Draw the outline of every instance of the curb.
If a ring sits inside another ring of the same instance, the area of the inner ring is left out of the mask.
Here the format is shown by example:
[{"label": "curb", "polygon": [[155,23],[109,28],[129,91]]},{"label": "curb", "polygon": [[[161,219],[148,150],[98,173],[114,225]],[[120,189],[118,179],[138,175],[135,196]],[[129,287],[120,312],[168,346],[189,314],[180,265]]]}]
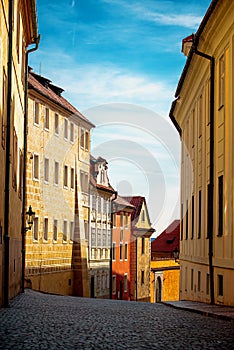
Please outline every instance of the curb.
[{"label": "curb", "polygon": [[224,320],[229,322],[234,323],[234,317],[222,314],[218,314],[213,312],[201,310],[202,309],[194,309],[184,306],[178,306],[174,304],[171,304],[167,302],[161,302],[162,304],[172,308],[179,309],[185,311],[196,313],[207,317],[212,317],[218,319]]}]

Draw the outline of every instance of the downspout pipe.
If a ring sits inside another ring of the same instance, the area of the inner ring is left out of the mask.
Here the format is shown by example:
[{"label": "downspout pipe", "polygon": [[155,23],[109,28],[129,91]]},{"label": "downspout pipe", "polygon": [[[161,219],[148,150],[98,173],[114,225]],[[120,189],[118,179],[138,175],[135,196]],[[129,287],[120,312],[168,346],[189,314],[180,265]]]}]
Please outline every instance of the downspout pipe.
[{"label": "downspout pipe", "polygon": [[5,192],[4,205],[5,209],[4,214],[4,271],[3,306],[5,307],[9,307],[9,242],[10,238],[9,233],[9,210],[10,200],[9,202],[10,194],[10,156],[11,134],[11,108],[12,86],[12,65],[13,61],[12,52],[13,28],[13,0],[9,0],[8,3],[9,6],[8,11],[8,21],[9,25],[8,32],[8,66],[7,71],[8,79],[7,102],[7,109],[6,132],[6,142],[5,165]]},{"label": "downspout pipe", "polygon": [[28,57],[30,53],[36,51],[38,48],[40,40],[40,35],[38,35],[38,36],[34,41],[35,47],[31,48],[26,51],[25,68],[25,82],[24,105],[24,141],[23,164],[23,187],[22,210],[22,222],[21,226],[22,242],[22,276],[21,289],[22,293],[24,293],[24,289],[25,269],[25,233],[26,235],[25,228],[25,224],[26,202],[26,176],[27,154],[27,139],[28,117]]},{"label": "downspout pipe", "polygon": [[113,239],[113,214],[114,216],[113,207],[113,202],[117,197],[117,191],[115,191],[112,199],[111,200],[111,225],[110,242],[110,257],[109,274],[110,274],[109,279],[109,298],[112,299],[112,292],[113,288],[112,283],[112,265],[113,255],[112,251]]},{"label": "downspout pipe", "polygon": [[214,279],[213,256],[213,219],[214,215],[213,211],[214,211],[213,207],[214,195],[214,86],[215,70],[214,72],[215,65],[215,61],[214,57],[206,54],[202,52],[197,49],[198,43],[199,38],[195,38],[194,43],[192,47],[195,54],[201,57],[210,61],[210,172],[209,177],[210,175],[210,181],[208,197],[209,198],[208,207],[208,224],[209,230],[208,234],[209,244],[209,262],[210,284],[210,304],[213,305],[214,303]]}]

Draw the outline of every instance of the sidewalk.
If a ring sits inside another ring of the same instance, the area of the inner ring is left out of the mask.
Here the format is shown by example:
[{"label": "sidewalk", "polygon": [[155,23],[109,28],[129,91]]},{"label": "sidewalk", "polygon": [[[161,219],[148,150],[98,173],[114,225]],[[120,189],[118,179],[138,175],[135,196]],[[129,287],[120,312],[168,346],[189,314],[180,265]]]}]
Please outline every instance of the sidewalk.
[{"label": "sidewalk", "polygon": [[188,311],[198,313],[203,315],[206,316],[217,318],[225,320],[232,322],[234,322],[234,307],[231,306],[213,305],[208,304],[200,302],[190,301],[169,301],[167,302],[161,302],[165,305],[179,309],[186,311]]}]

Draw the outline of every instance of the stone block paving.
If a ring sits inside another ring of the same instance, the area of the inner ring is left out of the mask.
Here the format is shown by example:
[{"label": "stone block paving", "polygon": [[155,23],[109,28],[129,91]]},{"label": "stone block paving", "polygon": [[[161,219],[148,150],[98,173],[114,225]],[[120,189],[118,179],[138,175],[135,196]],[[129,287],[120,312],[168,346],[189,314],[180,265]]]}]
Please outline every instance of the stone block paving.
[{"label": "stone block paving", "polygon": [[100,349],[104,350],[127,349],[165,349],[170,350],[181,349],[216,349],[223,350],[234,349],[234,324],[225,320],[206,317],[202,315],[158,304],[92,299],[50,295],[35,292],[27,289],[24,294],[19,295],[11,303],[10,308],[0,309],[0,349],[9,350],[54,350],[61,349],[70,350],[74,349],[83,350]]}]

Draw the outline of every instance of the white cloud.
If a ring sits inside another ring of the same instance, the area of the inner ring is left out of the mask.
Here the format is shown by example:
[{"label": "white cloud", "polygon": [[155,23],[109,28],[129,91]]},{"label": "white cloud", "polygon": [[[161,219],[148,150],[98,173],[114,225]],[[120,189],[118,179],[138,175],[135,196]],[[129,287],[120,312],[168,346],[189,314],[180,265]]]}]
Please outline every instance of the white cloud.
[{"label": "white cloud", "polygon": [[196,29],[197,28],[202,18],[201,16],[198,16],[193,13],[186,13],[180,12],[179,3],[177,5],[175,14],[172,10],[172,4],[171,2],[145,1],[142,5],[142,2],[137,2],[137,1],[132,4],[123,0],[102,0],[105,2],[111,4],[115,4],[120,7],[124,7],[125,11],[127,10],[135,14],[138,18],[143,19],[150,22],[168,26],[178,26]]},{"label": "white cloud", "polygon": [[97,65],[82,65],[82,67],[72,69],[70,65],[68,69],[60,68],[58,77],[57,71],[50,70],[50,78],[63,87],[65,91],[64,95],[80,110],[86,109],[96,105],[117,102],[131,103],[141,105],[152,109],[161,114],[165,115],[169,109],[173,96],[175,87],[166,82],[152,80],[148,77],[142,75],[125,71],[112,66],[104,67]]}]

